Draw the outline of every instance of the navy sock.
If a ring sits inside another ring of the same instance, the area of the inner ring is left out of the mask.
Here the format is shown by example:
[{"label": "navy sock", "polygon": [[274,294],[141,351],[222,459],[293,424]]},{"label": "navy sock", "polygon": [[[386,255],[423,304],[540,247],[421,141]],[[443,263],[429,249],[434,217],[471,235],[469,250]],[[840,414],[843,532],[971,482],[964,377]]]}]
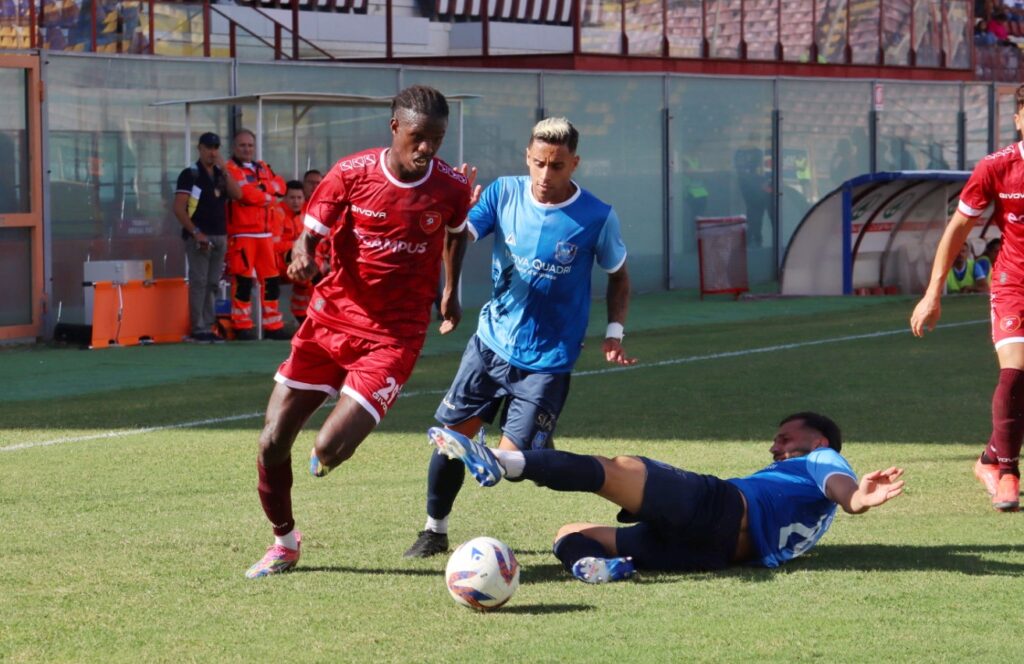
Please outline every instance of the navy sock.
[{"label": "navy sock", "polygon": [[444,454],[432,453],[428,469],[427,494],[427,515],[435,519],[442,519],[450,514],[456,498],[463,484],[465,473],[465,466],[460,460],[447,458]]},{"label": "navy sock", "polygon": [[567,535],[556,541],[553,546],[553,552],[562,564],[565,570],[571,573],[573,564],[577,561],[587,556],[600,557],[606,557],[608,554],[599,542],[580,533],[576,532]]},{"label": "navy sock", "polygon": [[603,467],[596,457],[585,455],[581,455],[557,450],[543,449],[523,451],[525,465],[521,478],[535,481],[540,485],[558,491],[587,492],[598,492],[606,481]]}]

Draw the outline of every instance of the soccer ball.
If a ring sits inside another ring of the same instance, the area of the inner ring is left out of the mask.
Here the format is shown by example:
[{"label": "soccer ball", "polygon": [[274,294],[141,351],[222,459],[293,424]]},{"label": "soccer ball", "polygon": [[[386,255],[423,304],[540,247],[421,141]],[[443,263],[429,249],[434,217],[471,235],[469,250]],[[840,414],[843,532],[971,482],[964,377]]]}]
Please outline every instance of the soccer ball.
[{"label": "soccer ball", "polygon": [[499,540],[488,537],[477,537],[460,545],[449,558],[445,571],[448,591],[456,602],[464,606],[482,611],[499,608],[507,602],[519,586],[520,567],[513,551]]}]

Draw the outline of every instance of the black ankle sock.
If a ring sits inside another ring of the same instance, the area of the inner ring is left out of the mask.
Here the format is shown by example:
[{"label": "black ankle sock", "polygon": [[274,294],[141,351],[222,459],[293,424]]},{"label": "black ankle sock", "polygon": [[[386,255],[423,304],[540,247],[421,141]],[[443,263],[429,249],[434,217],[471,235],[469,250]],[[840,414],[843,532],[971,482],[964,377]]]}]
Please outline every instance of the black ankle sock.
[{"label": "black ankle sock", "polygon": [[556,541],[553,546],[553,553],[561,562],[565,570],[571,573],[573,564],[577,561],[587,556],[600,557],[607,557],[607,553],[599,542],[580,533],[571,533]]}]

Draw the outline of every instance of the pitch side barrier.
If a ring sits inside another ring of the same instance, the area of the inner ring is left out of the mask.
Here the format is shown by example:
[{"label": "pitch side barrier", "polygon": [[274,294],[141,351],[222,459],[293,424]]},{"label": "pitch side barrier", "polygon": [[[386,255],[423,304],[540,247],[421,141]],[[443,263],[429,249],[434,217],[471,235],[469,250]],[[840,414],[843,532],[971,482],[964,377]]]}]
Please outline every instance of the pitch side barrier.
[{"label": "pitch side barrier", "polygon": [[[924,292],[938,244],[946,224],[958,205],[960,193],[971,173],[967,171],[932,170],[887,172],[860,175],[845,182],[818,202],[799,223],[786,250],[781,269],[781,294],[788,295],[915,294]],[[981,215],[968,238],[975,253],[979,255],[986,241],[998,236],[1000,232],[990,223],[991,207]]]}]

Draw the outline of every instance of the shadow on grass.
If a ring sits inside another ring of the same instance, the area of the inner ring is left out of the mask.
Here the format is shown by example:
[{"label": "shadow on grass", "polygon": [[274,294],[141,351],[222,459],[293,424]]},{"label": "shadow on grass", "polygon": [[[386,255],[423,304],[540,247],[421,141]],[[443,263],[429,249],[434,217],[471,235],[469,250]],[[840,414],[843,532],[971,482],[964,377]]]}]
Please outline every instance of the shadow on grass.
[{"label": "shadow on grass", "polygon": [[[971,545],[916,546],[886,545],[831,545],[822,547],[805,560],[794,561],[800,568],[812,570],[903,571],[946,571],[972,575],[1024,576],[1024,545]],[[1012,558],[1015,562],[993,559],[996,557]]]},{"label": "shadow on grass", "polygon": [[591,605],[569,604],[531,604],[529,605],[521,605],[505,606],[500,609],[500,614],[523,614],[532,615],[555,614],[577,612],[592,611],[596,608]]},{"label": "shadow on grass", "polygon": [[[377,567],[361,567],[336,565],[326,566],[300,566],[293,569],[290,573],[339,573],[346,574],[416,576],[435,576],[442,573],[440,569],[413,568],[398,566],[389,568]],[[523,566],[521,573],[521,582],[532,584],[550,582],[558,582],[569,581],[573,579],[557,564]]]},{"label": "shadow on grass", "polygon": [[321,566],[299,567],[293,569],[290,573],[302,573],[319,572],[379,575],[432,576],[440,575],[440,571],[436,569],[425,569],[403,568],[399,567],[391,568],[365,568],[346,566]]}]

